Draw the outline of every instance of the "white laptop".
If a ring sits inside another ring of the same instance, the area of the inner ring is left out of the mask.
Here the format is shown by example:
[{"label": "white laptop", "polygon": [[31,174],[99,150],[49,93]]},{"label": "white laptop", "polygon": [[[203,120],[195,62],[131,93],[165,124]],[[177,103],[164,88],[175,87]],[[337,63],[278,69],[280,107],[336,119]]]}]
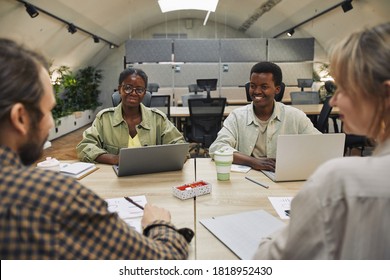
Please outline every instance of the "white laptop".
[{"label": "white laptop", "polygon": [[336,133],[334,134],[318,134],[312,135],[308,134],[288,135],[279,135],[277,141],[277,148],[275,172],[261,170],[266,175],[272,180],[277,182],[282,181],[294,181],[305,180],[314,172],[317,167],[328,160],[339,157],[343,157],[345,141],[345,133]]},{"label": "white laptop", "polygon": [[132,175],[152,173],[169,171],[180,170],[182,169],[189,150],[189,143],[179,143],[177,144],[170,144],[129,148],[122,148],[119,153],[119,165],[114,165],[113,168],[118,177]]}]

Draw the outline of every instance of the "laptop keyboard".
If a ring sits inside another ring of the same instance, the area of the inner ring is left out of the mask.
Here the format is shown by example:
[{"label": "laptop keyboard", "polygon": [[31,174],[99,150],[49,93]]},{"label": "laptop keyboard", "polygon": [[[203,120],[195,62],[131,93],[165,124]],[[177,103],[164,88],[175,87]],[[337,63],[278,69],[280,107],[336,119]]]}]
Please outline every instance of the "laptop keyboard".
[{"label": "laptop keyboard", "polygon": [[275,172],[262,170],[263,173],[267,176],[274,181],[275,181]]}]

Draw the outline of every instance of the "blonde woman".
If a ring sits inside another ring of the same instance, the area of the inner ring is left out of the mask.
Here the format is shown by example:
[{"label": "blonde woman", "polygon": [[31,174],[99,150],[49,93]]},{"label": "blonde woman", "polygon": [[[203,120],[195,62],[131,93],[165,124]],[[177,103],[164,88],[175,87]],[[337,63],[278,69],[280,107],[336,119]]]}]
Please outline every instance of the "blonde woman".
[{"label": "blonde woman", "polygon": [[377,146],[372,157],[349,157],[336,159],[326,163],[315,172],[293,200],[291,210],[290,223],[285,228],[262,241],[254,258],[261,259],[390,259],[390,140],[390,22],[353,34],[336,46],[331,55],[331,72],[338,87],[331,101],[331,105],[340,108],[340,117],[344,124],[344,128],[347,133],[363,135],[376,140]]}]

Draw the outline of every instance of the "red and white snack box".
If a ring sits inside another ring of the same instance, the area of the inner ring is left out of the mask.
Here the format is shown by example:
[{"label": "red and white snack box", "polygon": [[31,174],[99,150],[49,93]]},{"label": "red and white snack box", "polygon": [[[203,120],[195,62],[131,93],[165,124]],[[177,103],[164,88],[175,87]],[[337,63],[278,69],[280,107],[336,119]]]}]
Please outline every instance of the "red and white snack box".
[{"label": "red and white snack box", "polygon": [[192,198],[192,197],[204,195],[210,193],[212,188],[210,184],[204,181],[197,181],[192,183],[174,187],[172,189],[175,196],[183,200],[186,199]]}]

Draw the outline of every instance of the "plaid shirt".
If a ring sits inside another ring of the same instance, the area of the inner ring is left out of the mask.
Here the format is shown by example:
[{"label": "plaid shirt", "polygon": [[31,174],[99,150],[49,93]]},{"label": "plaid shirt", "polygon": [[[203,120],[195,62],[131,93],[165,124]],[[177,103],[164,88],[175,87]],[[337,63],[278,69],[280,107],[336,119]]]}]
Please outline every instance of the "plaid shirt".
[{"label": "plaid shirt", "polygon": [[[157,226],[151,229],[148,238],[133,230],[115,214],[109,212],[105,201],[73,179],[54,172],[31,167],[27,167],[22,164],[17,154],[7,147],[0,146],[0,259],[185,259],[188,255],[188,245],[184,238],[176,231],[166,226]],[[162,224],[173,225],[162,221],[155,221]]]}]

